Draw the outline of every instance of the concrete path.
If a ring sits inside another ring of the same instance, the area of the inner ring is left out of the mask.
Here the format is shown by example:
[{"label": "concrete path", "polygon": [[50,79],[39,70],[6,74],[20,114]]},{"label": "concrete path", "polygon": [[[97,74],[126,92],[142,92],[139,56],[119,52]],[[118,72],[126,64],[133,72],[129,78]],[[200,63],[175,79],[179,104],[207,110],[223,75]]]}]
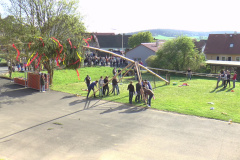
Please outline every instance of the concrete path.
[{"label": "concrete path", "polygon": [[177,114],[148,109],[95,99],[88,101],[84,98],[69,94],[53,91],[42,93],[13,84],[8,80],[0,79],[0,159],[5,158],[11,160],[240,160],[240,124],[232,124],[230,125],[226,122],[215,120]]},{"label": "concrete path", "polygon": [[8,71],[8,67],[0,67],[0,75],[4,73],[7,73]]}]

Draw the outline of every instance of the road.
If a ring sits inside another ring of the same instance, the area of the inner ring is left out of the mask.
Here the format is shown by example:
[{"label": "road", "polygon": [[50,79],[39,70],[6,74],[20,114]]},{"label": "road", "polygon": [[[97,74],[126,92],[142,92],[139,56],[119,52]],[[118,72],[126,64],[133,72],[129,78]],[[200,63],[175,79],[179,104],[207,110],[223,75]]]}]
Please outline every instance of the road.
[{"label": "road", "polygon": [[240,154],[240,124],[234,123],[230,125],[226,122],[216,120],[178,114],[137,107],[130,105],[106,101],[98,99],[91,99],[87,101],[85,97],[77,97],[74,95],[60,92],[50,91],[43,93],[16,85],[8,80],[0,79],[0,158],[6,158],[10,160],[117,160],[239,160]]},{"label": "road", "polygon": [[0,67],[0,74],[5,73],[9,72],[8,71],[8,67]]}]

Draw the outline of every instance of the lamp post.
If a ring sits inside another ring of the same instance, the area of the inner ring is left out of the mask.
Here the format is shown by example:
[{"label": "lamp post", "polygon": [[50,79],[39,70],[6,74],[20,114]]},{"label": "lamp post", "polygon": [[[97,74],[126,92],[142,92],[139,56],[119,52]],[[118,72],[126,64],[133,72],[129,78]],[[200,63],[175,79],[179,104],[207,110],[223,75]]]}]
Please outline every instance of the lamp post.
[{"label": "lamp post", "polygon": [[123,46],[123,32],[122,35],[122,54],[124,57]]}]

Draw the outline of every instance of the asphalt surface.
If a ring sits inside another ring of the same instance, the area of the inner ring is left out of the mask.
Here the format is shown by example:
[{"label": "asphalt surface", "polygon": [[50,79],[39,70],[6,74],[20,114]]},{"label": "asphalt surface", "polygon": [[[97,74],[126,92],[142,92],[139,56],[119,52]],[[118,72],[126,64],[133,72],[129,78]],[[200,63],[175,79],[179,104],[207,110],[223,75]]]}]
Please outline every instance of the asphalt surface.
[{"label": "asphalt surface", "polygon": [[0,67],[0,75],[4,73],[7,73],[8,71],[8,67]]},{"label": "asphalt surface", "polygon": [[0,79],[0,159],[5,158],[9,160],[114,160],[240,160],[240,124],[234,123],[230,125],[226,122],[216,120],[159,111],[153,109],[149,109],[95,99],[91,99],[88,101],[83,97],[78,97],[70,94],[52,91],[43,93],[16,85],[8,80]]}]

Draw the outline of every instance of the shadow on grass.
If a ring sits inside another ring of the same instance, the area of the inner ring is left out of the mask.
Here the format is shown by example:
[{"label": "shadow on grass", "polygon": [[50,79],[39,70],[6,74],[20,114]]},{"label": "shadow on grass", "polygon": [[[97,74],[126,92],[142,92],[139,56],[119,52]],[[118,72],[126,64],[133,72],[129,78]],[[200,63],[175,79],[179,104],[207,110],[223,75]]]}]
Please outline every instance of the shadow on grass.
[{"label": "shadow on grass", "polygon": [[217,89],[218,88],[214,88],[213,90],[208,93],[214,93]]},{"label": "shadow on grass", "polygon": [[167,86],[168,85],[164,84],[163,85],[152,88],[155,89]]},{"label": "shadow on grass", "polygon": [[221,92],[226,90],[226,88],[222,87],[220,90],[216,91],[216,93]]},{"label": "shadow on grass", "polygon": [[233,91],[233,87],[229,88],[226,92],[231,92],[232,89]]}]

